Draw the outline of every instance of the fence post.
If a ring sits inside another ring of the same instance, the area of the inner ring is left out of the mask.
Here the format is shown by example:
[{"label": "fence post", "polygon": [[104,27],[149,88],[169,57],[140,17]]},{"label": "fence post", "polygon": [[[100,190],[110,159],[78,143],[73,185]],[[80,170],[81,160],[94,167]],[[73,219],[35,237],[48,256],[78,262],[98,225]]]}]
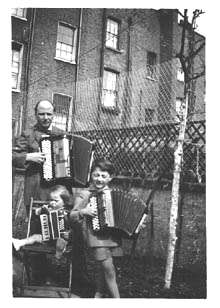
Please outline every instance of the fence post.
[{"label": "fence post", "polygon": [[181,108],[180,124],[179,129],[179,134],[176,149],[174,153],[174,170],[173,174],[172,193],[170,215],[169,232],[168,251],[165,278],[165,288],[170,288],[174,262],[175,249],[177,237],[176,234],[176,230],[178,215],[179,192],[180,182],[181,166],[183,154],[183,145],[186,127],[188,104],[189,95],[187,90],[185,100],[182,101]]}]

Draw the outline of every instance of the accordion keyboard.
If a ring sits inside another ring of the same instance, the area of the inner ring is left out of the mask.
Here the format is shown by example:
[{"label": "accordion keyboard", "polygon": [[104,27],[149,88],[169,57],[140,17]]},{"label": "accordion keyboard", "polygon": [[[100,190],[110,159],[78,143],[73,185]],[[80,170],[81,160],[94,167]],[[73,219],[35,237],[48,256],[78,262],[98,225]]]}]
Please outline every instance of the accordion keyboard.
[{"label": "accordion keyboard", "polygon": [[[93,218],[92,219],[92,227],[94,231],[100,230],[100,224],[98,215]],[[96,207],[97,209],[97,200],[96,196],[92,196],[90,199],[90,204],[92,207]]]},{"label": "accordion keyboard", "polygon": [[42,235],[43,241],[46,241],[50,239],[50,233],[49,228],[48,215],[46,214],[41,214],[40,217],[41,225]]},{"label": "accordion keyboard", "polygon": [[43,165],[43,176],[45,180],[49,180],[53,178],[52,161],[51,143],[50,140],[43,140],[42,143],[42,151],[45,155],[46,159]]}]

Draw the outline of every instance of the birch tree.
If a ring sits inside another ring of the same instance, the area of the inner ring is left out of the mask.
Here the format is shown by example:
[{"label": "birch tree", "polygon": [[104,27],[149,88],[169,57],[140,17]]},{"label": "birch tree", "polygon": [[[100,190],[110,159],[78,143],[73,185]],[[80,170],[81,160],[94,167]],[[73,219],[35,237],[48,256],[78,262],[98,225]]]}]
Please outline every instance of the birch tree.
[{"label": "birch tree", "polygon": [[[175,253],[175,249],[177,238],[176,232],[178,215],[179,193],[181,172],[181,168],[183,157],[183,147],[189,107],[190,101],[192,97],[193,85],[194,80],[205,74],[205,65],[199,69],[201,71],[195,72],[193,63],[195,57],[204,47],[205,43],[204,41],[196,42],[195,39],[196,19],[203,13],[200,9],[193,12],[191,24],[188,20],[188,11],[186,8],[183,15],[179,12],[183,18],[181,42],[180,50],[176,57],[179,58],[184,74],[184,99],[182,100],[179,117],[179,133],[174,154],[174,166],[172,188],[171,206],[170,211],[169,233],[168,248],[166,268],[165,279],[165,288],[169,289],[170,288],[173,271]],[[186,38],[188,38],[188,46],[186,46]]]}]

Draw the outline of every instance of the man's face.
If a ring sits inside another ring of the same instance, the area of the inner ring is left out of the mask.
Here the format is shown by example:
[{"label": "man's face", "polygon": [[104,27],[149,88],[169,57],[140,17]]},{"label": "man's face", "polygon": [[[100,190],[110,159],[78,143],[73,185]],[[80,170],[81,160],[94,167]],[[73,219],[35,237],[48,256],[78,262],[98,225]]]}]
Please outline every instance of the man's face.
[{"label": "man's face", "polygon": [[93,186],[94,184],[95,188],[99,190],[104,188],[104,187],[108,185],[112,178],[108,172],[107,171],[103,171],[99,168],[95,168],[91,175]]},{"label": "man's face", "polygon": [[50,102],[46,101],[41,101],[43,102],[40,102],[37,109],[36,118],[38,123],[42,128],[47,129],[50,127],[51,123],[52,123],[54,110],[53,107]]}]

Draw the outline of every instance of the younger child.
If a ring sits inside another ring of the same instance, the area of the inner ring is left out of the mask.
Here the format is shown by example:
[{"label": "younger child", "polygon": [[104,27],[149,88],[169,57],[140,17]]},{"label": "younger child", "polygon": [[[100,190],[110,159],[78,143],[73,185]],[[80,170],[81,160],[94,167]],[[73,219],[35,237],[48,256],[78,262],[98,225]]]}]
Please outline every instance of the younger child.
[{"label": "younger child", "polygon": [[35,214],[38,215],[45,213],[49,214],[49,211],[54,210],[58,210],[59,215],[63,215],[64,217],[65,231],[67,231],[63,233],[61,238],[57,239],[56,244],[56,255],[57,259],[61,258],[62,254],[65,250],[69,239],[70,231],[69,217],[69,213],[72,207],[71,200],[71,196],[69,192],[65,186],[60,185],[56,185],[50,190],[49,199],[49,200],[48,204],[43,205],[42,207],[35,210]]},{"label": "younger child", "polygon": [[[97,262],[98,268],[96,280],[97,284],[97,291],[95,294],[96,299],[104,297],[105,291],[105,285],[112,298],[120,298],[118,287],[116,280],[116,273],[112,257],[118,255],[120,243],[120,238],[107,231],[94,232],[92,228],[91,218],[96,216],[97,212],[94,206],[90,202],[90,198],[93,193],[102,193],[106,197],[110,192],[109,184],[112,179],[114,171],[113,165],[107,160],[102,159],[94,162],[91,174],[91,184],[89,189],[84,189],[79,196],[75,198],[74,208],[70,214],[70,218],[74,221],[83,222],[84,219],[86,225],[85,232],[85,237],[88,247],[90,247],[94,258]],[[107,203],[106,206],[112,206]]]}]

